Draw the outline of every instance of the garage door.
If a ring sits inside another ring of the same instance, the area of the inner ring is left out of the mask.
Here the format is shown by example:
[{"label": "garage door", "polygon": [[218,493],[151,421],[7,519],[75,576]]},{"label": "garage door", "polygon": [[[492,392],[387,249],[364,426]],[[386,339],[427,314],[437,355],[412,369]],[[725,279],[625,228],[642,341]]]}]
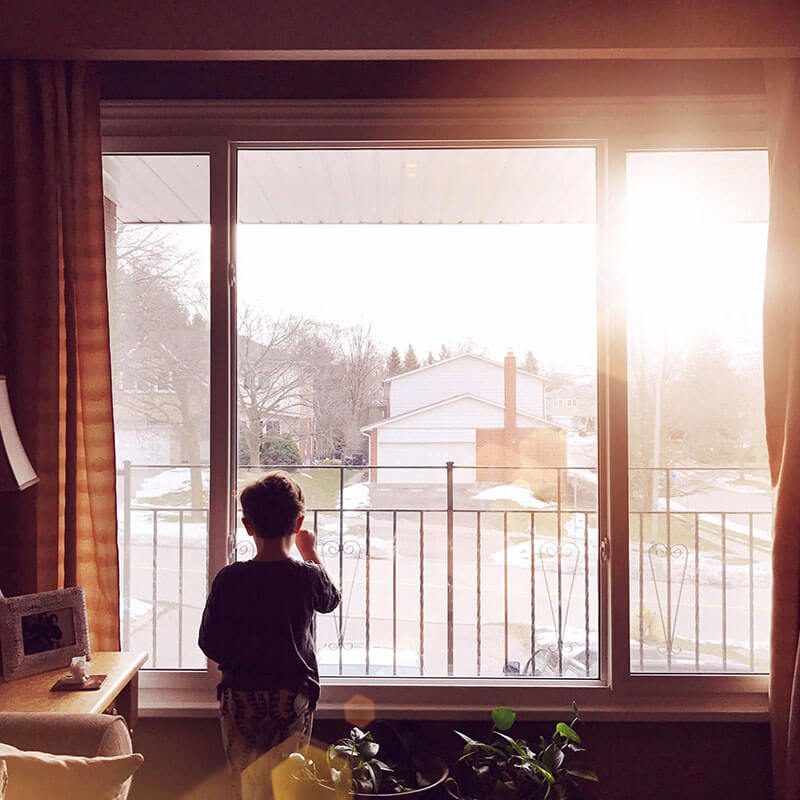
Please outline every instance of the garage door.
[{"label": "garage door", "polygon": [[[475,466],[475,442],[384,442],[379,435],[378,446],[378,464],[389,466],[422,465],[439,466],[443,469],[422,470],[418,469],[397,469],[377,470],[377,482],[390,483],[432,483],[444,485],[446,481],[445,463],[452,460],[455,465]],[[454,482],[470,483],[475,481],[475,469],[455,469],[454,474]]]}]

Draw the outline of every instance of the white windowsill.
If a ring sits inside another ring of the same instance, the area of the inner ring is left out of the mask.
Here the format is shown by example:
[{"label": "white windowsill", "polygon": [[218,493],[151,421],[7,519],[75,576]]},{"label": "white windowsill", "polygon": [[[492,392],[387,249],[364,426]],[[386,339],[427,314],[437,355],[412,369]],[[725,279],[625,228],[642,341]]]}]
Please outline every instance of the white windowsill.
[{"label": "white windowsill", "polygon": [[[581,714],[587,721],[641,722],[650,721],[673,722],[746,722],[763,723],[769,719],[767,694],[761,693],[739,693],[659,696],[649,695],[614,697],[605,690],[587,703],[585,693],[579,703]],[[141,689],[139,693],[139,715],[144,718],[173,717],[217,717],[218,709],[214,691],[207,689],[171,689]],[[489,705],[451,704],[440,705],[405,703],[391,701],[375,703],[375,717],[419,720],[484,719],[494,706],[503,703],[502,693],[498,693],[497,702]],[[513,705],[523,719],[551,719],[565,715],[568,705],[561,704],[528,706]],[[316,717],[326,719],[343,718],[344,703],[323,702],[317,708]],[[362,695],[370,692],[366,687],[353,685],[352,693]]]}]

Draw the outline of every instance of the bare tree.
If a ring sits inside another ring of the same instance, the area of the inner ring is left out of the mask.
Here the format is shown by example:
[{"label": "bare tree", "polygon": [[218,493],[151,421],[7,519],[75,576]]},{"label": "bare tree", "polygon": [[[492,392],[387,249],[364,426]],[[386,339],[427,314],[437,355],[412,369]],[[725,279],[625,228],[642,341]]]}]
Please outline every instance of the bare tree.
[{"label": "bare tree", "polygon": [[208,437],[209,326],[205,313],[208,307],[203,288],[194,276],[197,267],[195,254],[181,248],[174,234],[154,226],[120,225],[114,231],[114,261],[108,277],[112,311],[111,319],[112,365],[115,375],[115,405],[137,424],[166,426],[177,435],[179,462],[190,464],[191,507],[203,508],[202,481],[199,466],[208,456],[201,449]]},{"label": "bare tree", "polygon": [[[239,318],[238,383],[241,455],[252,465],[260,464],[260,451],[270,420],[296,421],[295,438],[312,435],[311,426],[313,410],[314,381],[319,368],[320,340],[317,334],[317,325],[301,317],[291,316],[271,318],[246,307]],[[304,419],[307,431],[301,427]]]},{"label": "bare tree", "polygon": [[345,329],[340,332],[338,344],[339,355],[342,371],[342,384],[345,415],[343,437],[348,450],[358,452],[364,449],[364,441],[359,429],[368,422],[369,408],[381,401],[381,385],[385,363],[385,359],[373,336],[370,324],[361,323]]}]

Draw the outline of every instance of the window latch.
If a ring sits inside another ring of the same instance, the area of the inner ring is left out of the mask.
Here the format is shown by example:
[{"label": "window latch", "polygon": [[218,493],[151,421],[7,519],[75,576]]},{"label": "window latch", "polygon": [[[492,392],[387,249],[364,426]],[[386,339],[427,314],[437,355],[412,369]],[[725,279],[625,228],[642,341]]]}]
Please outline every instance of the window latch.
[{"label": "window latch", "polygon": [[600,543],[599,549],[599,553],[601,561],[606,562],[609,560],[609,543],[607,537],[603,537]]}]

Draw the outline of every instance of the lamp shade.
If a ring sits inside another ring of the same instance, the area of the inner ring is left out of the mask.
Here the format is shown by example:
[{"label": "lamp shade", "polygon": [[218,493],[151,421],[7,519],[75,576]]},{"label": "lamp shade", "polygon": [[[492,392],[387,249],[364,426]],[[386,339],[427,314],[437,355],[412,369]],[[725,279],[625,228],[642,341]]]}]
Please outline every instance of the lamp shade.
[{"label": "lamp shade", "polygon": [[39,480],[25,452],[15,424],[11,409],[5,376],[0,375],[0,491],[17,491],[22,490],[34,484]]}]

